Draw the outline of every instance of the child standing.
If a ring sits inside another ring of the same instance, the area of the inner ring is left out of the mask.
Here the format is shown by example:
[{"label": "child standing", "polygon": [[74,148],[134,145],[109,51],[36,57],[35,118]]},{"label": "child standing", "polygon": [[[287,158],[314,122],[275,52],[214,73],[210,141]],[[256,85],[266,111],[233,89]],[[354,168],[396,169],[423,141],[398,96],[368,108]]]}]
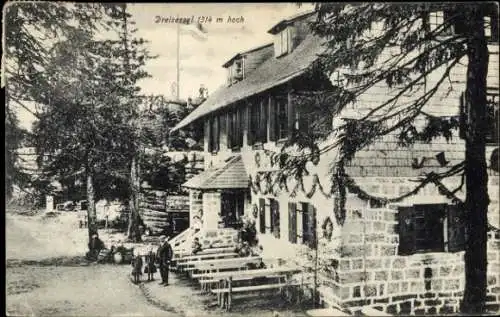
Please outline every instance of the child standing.
[{"label": "child standing", "polygon": [[155,263],[156,256],[152,249],[152,248],[150,245],[149,251],[145,258],[146,262],[146,267],[145,265],[144,273],[147,273],[148,275],[148,281],[154,281],[154,273],[156,273],[157,269]]},{"label": "child standing", "polygon": [[142,267],[143,265],[142,256],[137,253],[135,253],[131,264],[133,269],[132,270],[133,282],[136,284],[140,282],[140,277],[142,274]]}]

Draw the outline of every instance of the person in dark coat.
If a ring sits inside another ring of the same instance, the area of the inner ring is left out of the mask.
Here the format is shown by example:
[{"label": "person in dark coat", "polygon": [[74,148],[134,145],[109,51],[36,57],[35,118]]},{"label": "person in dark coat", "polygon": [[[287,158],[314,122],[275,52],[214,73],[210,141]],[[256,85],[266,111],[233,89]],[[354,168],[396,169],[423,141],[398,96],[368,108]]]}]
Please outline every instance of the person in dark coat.
[{"label": "person in dark coat", "polygon": [[142,257],[140,254],[136,254],[133,259],[131,264],[132,266],[132,270],[133,282],[136,284],[140,282],[140,276],[142,275],[142,271],[143,263]]},{"label": "person in dark coat", "polygon": [[168,237],[161,236],[163,237],[159,240],[163,242],[162,243],[158,249],[157,252],[157,256],[159,263],[160,274],[162,279],[161,285],[167,286],[168,284],[168,278],[170,262],[172,258],[173,254],[173,250],[168,241]]},{"label": "person in dark coat", "polygon": [[88,245],[89,251],[86,256],[91,260],[92,260],[96,261],[101,250],[105,248],[104,243],[99,238],[97,233],[93,234],[90,241]]},{"label": "person in dark coat", "polygon": [[198,237],[195,237],[192,246],[192,254],[195,255],[202,250],[202,246],[200,242]]},{"label": "person in dark coat", "polygon": [[146,264],[144,272],[148,274],[148,281],[153,281],[154,279],[154,273],[156,273],[157,269],[155,263],[155,254],[151,249],[146,256],[145,258]]}]

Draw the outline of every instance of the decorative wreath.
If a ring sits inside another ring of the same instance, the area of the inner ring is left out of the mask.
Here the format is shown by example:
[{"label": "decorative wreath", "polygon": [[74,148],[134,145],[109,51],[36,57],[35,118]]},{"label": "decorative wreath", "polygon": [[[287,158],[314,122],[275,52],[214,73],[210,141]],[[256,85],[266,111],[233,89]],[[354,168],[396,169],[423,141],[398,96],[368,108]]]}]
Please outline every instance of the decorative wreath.
[{"label": "decorative wreath", "polygon": [[258,214],[258,206],[255,204],[253,204],[252,207],[252,214],[254,218],[257,218]]},{"label": "decorative wreath", "polygon": [[323,233],[323,237],[324,237],[329,241],[330,241],[333,233],[333,223],[329,216],[323,221],[322,227]]},{"label": "decorative wreath", "polygon": [[256,162],[257,167],[260,167],[261,159],[259,152],[258,151],[255,155],[254,160],[255,158],[255,164]]}]

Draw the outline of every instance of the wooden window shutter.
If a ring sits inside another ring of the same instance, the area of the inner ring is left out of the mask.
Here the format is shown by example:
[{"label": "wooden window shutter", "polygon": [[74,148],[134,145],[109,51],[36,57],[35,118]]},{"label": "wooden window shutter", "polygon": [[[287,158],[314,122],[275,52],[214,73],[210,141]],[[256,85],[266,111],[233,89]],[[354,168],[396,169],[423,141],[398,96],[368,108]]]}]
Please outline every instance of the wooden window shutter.
[{"label": "wooden window shutter", "polygon": [[272,141],[276,141],[277,137],[277,128],[278,126],[276,120],[277,122],[277,113],[276,115],[277,109],[277,105],[274,99],[270,96],[269,97],[269,123],[270,121],[269,127],[270,125],[269,132],[269,140]]},{"label": "wooden window shutter", "polygon": [[204,134],[205,143],[207,147],[206,151],[211,152],[212,150],[212,144],[211,139],[212,141],[211,134],[211,119],[209,118],[207,118],[206,122],[205,120],[204,131],[205,129]]},{"label": "wooden window shutter", "polygon": [[229,140],[228,136],[229,136],[227,116],[227,112],[225,113],[223,113],[219,114],[218,119],[219,117],[219,128],[221,139],[225,139],[226,145],[227,146],[229,147]]},{"label": "wooden window shutter", "polygon": [[400,207],[398,211],[398,221],[399,241],[399,245],[398,254],[403,255],[409,255],[414,253],[416,246],[416,234],[415,230],[414,217],[415,209],[412,205],[412,207]]},{"label": "wooden window shutter", "polygon": [[259,113],[260,117],[259,126],[259,136],[258,140],[261,142],[265,143],[267,140],[267,111],[266,103],[264,98],[261,98],[259,102],[260,109]]},{"label": "wooden window shutter", "polygon": [[304,133],[308,131],[310,124],[312,120],[309,120],[309,116],[310,116],[305,110],[299,111],[299,109],[296,109],[298,117],[298,127],[299,131],[304,132]]},{"label": "wooden window shutter", "polygon": [[287,97],[287,112],[288,132],[288,136],[290,137],[295,129],[296,116],[295,112],[295,108],[292,102],[291,94],[292,93],[288,92]]},{"label": "wooden window shutter", "polygon": [[221,136],[220,129],[220,116],[217,116],[214,118],[215,122],[215,144],[214,149],[215,151],[219,151],[220,149],[220,134]]},{"label": "wooden window shutter", "polygon": [[297,216],[296,203],[290,202],[288,204],[289,217],[288,226],[289,238],[289,242],[293,243],[297,243]]},{"label": "wooden window shutter", "polygon": [[254,115],[254,110],[251,103],[246,104],[246,118],[245,123],[246,121],[247,139],[247,145],[251,146],[254,142],[254,134],[253,132],[255,128],[253,125],[254,121],[253,119]]},{"label": "wooden window shutter", "polygon": [[462,203],[455,205],[450,205],[446,206],[447,222],[448,251],[451,252],[463,251],[465,248],[466,239],[465,224],[465,209]]},{"label": "wooden window shutter", "polygon": [[463,139],[465,139],[466,135],[466,119],[467,117],[466,108],[465,93],[462,92],[460,96],[460,106],[459,125],[459,137]]},{"label": "wooden window shutter", "polygon": [[245,123],[245,118],[244,113],[245,109],[240,105],[237,112],[237,124],[236,122],[238,133],[238,140],[237,144],[241,147],[243,144],[243,134]]},{"label": "wooden window shutter", "polygon": [[316,208],[311,204],[307,204],[307,208],[308,226],[307,230],[308,234],[308,245],[312,248],[316,248]]},{"label": "wooden window shutter", "polygon": [[272,227],[271,227],[273,235],[277,238],[280,238],[280,218],[279,203],[276,199],[271,199],[270,202],[271,215]]},{"label": "wooden window shutter", "polygon": [[265,215],[265,200],[264,198],[260,198],[259,201],[259,217],[260,223],[259,221],[260,227],[260,233],[262,233],[264,234],[266,230]]}]

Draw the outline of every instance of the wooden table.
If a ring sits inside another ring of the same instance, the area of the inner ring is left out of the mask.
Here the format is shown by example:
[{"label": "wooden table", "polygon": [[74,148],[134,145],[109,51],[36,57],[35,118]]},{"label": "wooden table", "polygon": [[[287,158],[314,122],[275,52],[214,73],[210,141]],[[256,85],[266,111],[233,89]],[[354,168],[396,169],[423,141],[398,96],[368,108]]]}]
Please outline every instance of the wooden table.
[{"label": "wooden table", "polygon": [[299,268],[283,267],[281,268],[259,269],[253,269],[241,271],[230,271],[213,273],[199,274],[193,274],[192,278],[198,278],[202,290],[207,291],[211,291],[211,286],[218,283],[222,280],[232,278],[232,281],[238,281],[251,280],[257,278],[275,278],[286,277],[291,274],[300,272],[302,270]]},{"label": "wooden table", "polygon": [[[284,288],[294,286],[301,286],[304,284],[300,282],[290,282],[286,275],[278,275],[272,277],[277,277],[277,280],[273,281],[267,281],[263,284],[257,285],[243,286],[233,287],[233,277],[229,277],[226,279],[222,279],[220,283],[220,287],[212,290],[212,293],[217,294],[219,306],[223,309],[224,305],[227,311],[231,310],[232,296],[235,293],[247,293],[266,290],[278,289],[282,290]],[[244,278],[243,275],[236,278]]]},{"label": "wooden table", "polygon": [[210,254],[192,255],[180,258],[176,260],[178,263],[182,263],[194,261],[200,261],[216,259],[230,258],[234,258],[239,256],[238,253],[233,252],[231,253],[216,253]]},{"label": "wooden table", "polygon": [[296,273],[301,271],[301,268],[289,267],[276,267],[278,268],[255,269],[245,271],[237,272],[222,272],[208,273],[194,274],[192,278],[211,278],[218,279],[227,278],[231,276],[235,277],[236,276],[254,276],[258,277],[266,274],[287,273]]},{"label": "wooden table", "polygon": [[351,315],[345,312],[335,308],[324,308],[320,309],[314,309],[306,311],[307,316],[316,317],[345,316],[351,316]]},{"label": "wooden table", "polygon": [[213,254],[195,255],[181,258],[175,261],[176,262],[175,269],[180,270],[182,270],[189,267],[193,267],[193,263],[197,263],[206,261],[210,260],[223,259],[229,259],[236,258],[239,256],[238,254],[233,252],[234,253],[219,253]]}]

